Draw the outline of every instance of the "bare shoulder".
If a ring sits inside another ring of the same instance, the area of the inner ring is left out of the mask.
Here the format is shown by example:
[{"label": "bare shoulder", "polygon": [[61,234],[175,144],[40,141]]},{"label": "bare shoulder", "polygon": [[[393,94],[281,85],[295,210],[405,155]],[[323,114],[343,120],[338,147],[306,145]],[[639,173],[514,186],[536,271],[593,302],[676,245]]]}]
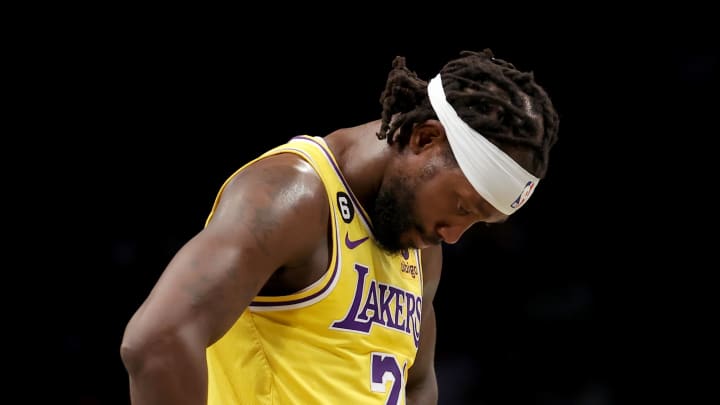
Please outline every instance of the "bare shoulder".
[{"label": "bare shoulder", "polygon": [[312,251],[314,241],[325,237],[329,212],[329,207],[323,183],[317,173],[307,161],[292,153],[284,153],[262,159],[248,166],[234,177],[226,186],[206,230],[225,230],[229,227],[236,229],[251,229],[255,245],[266,254],[277,254],[275,248],[281,246],[288,251]]},{"label": "bare shoulder", "polygon": [[148,298],[129,324],[125,344],[130,347],[147,347],[156,343],[160,346],[169,339],[180,339],[190,335],[199,347],[203,348],[220,338],[232,325],[277,269],[305,260],[313,255],[325,240],[329,211],[323,184],[311,166],[295,155],[281,155],[256,162],[237,174],[224,189],[209,223],[177,252],[168,265]]},{"label": "bare shoulder", "polygon": [[248,166],[231,180],[224,191],[219,208],[230,203],[236,198],[247,198],[258,199],[263,202],[289,203],[308,202],[312,203],[316,200],[324,203],[324,193],[318,193],[324,190],[324,186],[318,175],[313,168],[307,161],[292,153],[283,153],[262,159]]}]

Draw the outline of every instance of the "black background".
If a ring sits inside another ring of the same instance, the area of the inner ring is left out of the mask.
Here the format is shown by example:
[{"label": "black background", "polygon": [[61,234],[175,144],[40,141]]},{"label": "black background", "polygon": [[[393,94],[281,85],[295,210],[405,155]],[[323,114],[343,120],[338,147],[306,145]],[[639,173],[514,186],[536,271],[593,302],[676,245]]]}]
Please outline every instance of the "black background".
[{"label": "black background", "polygon": [[[553,99],[561,117],[559,140],[551,157],[550,170],[527,205],[502,226],[473,229],[460,243],[447,247],[443,277],[436,301],[438,321],[437,366],[442,404],[606,404],[637,403],[629,398],[645,395],[646,370],[676,357],[659,343],[670,332],[676,303],[695,295],[680,282],[687,267],[695,267],[689,254],[674,262],[690,232],[674,225],[688,221],[685,198],[701,179],[682,176],[684,166],[705,170],[709,123],[717,104],[702,97],[717,85],[718,51],[704,22],[676,15],[673,24],[635,17],[590,19],[585,13],[556,21],[489,17],[477,12],[462,21],[438,23],[429,11],[422,19],[379,14],[358,22],[342,19],[287,23],[246,13],[232,21],[219,21],[184,9],[180,14],[158,12],[147,18],[139,11],[128,18],[96,19],[90,23],[64,26],[63,35],[44,37],[43,61],[51,64],[38,79],[55,110],[46,117],[66,135],[58,144],[77,152],[63,164],[68,173],[56,190],[74,215],[67,215],[67,236],[57,242],[74,246],[63,253],[74,269],[66,272],[61,331],[63,402],[82,404],[127,404],[127,378],[118,353],[124,327],[178,247],[201,229],[218,187],[241,163],[297,134],[324,135],[337,128],[359,124],[380,117],[379,97],[394,55],[406,55],[408,67],[427,80],[460,51],[487,47],[522,70],[531,70]],[[681,276],[671,281],[658,268],[663,262]],[[675,29],[682,22],[692,29]]]}]

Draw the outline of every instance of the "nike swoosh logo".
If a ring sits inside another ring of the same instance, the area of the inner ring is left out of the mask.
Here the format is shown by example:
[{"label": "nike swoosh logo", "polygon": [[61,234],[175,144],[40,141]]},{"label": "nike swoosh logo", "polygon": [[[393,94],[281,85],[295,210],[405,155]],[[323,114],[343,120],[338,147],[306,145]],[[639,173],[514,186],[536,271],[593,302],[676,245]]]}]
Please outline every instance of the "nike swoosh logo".
[{"label": "nike swoosh logo", "polygon": [[346,246],[350,249],[353,249],[357,247],[368,239],[369,237],[367,236],[363,238],[353,241],[349,239],[349,234],[350,233],[346,232],[345,241]]}]

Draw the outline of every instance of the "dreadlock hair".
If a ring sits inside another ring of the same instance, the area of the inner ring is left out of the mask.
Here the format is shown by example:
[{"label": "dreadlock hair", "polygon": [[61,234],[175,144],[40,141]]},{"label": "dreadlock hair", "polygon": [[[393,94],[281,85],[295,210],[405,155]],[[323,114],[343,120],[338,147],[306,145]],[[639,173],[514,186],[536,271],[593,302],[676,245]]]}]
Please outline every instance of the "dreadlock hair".
[{"label": "dreadlock hair", "polygon": [[[441,71],[442,83],[447,99],[463,121],[499,147],[515,146],[532,150],[534,159],[526,169],[538,177],[543,177],[547,171],[549,152],[557,140],[559,117],[547,93],[536,83],[532,72],[521,72],[511,63],[495,58],[490,48],[481,52],[461,51],[460,57],[445,64]],[[405,57],[399,56],[395,58],[380,100],[382,107],[382,124],[377,136],[391,144],[398,142],[402,148],[408,141],[414,125],[437,117],[429,101],[427,90],[427,83],[406,67]],[[526,100],[523,94],[530,98],[532,113],[541,115],[542,119],[527,112]]]}]

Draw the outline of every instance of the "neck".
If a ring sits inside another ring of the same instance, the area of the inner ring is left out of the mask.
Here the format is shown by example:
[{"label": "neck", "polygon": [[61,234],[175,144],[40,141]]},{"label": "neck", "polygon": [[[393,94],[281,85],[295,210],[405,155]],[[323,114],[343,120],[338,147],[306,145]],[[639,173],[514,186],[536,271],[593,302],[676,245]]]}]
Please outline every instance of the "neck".
[{"label": "neck", "polygon": [[373,209],[374,202],[392,153],[392,148],[385,139],[379,140],[376,135],[380,128],[381,121],[377,120],[354,127],[340,129],[331,133],[324,138],[337,160],[338,164],[354,195],[358,198],[364,209],[369,211]]}]

